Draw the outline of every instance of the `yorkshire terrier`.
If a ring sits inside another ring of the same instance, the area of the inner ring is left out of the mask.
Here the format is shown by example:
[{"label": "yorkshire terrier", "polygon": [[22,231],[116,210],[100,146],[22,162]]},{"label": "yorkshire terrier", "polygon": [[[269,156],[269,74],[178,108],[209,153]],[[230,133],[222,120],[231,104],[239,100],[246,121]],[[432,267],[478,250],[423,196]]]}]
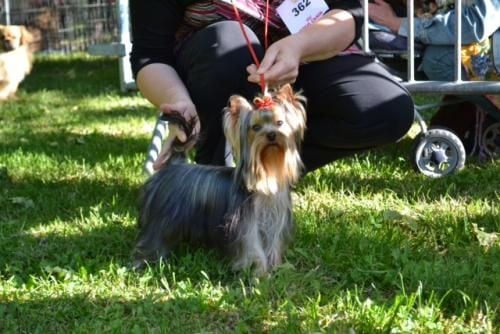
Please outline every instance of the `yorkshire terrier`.
[{"label": "yorkshire terrier", "polygon": [[[224,134],[233,151],[236,167],[198,165],[187,163],[185,147],[192,147],[192,143],[175,140],[169,152],[161,152],[159,159],[163,159],[162,166],[143,186],[140,198],[139,234],[135,250],[134,266],[139,269],[146,263],[168,258],[172,250],[181,243],[217,249],[230,256],[233,270],[253,269],[257,275],[265,273],[282,263],[283,254],[290,239],[293,226],[290,189],[300,176],[302,165],[299,153],[300,144],[304,136],[306,117],[304,106],[305,98],[293,91],[291,85],[286,85],[263,96],[257,97],[251,103],[241,96],[233,95],[224,109],[223,122]],[[190,126],[177,117],[170,119],[169,125],[176,126],[186,134],[190,133]]]}]

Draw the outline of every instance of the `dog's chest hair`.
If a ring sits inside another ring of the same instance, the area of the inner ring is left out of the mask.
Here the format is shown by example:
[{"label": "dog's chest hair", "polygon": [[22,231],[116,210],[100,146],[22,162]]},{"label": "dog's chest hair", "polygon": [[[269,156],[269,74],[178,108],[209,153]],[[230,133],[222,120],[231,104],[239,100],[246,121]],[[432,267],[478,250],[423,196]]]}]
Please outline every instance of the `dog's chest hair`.
[{"label": "dog's chest hair", "polygon": [[253,206],[248,228],[251,230],[257,228],[260,236],[266,244],[271,244],[275,243],[277,238],[281,238],[282,231],[286,228],[290,218],[290,200],[288,192],[279,192],[272,196],[268,196],[259,194],[255,194],[253,200]]}]

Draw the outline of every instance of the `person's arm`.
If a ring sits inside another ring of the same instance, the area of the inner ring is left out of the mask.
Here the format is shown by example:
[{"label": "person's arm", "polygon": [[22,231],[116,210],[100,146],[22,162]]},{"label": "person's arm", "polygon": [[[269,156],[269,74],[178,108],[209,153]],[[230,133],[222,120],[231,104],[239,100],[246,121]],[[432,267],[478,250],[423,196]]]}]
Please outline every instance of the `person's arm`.
[{"label": "person's arm", "polygon": [[320,19],[314,23],[306,27],[297,34],[290,36],[298,46],[301,62],[308,62],[326,59],[334,56],[343,51],[353,43],[355,35],[355,23],[353,18],[349,12],[335,9],[327,13]]},{"label": "person's arm", "polygon": [[154,64],[159,63],[167,65],[172,65],[174,61],[173,51],[175,46],[175,34],[181,21],[183,13],[183,9],[174,0],[130,0],[129,8],[130,12],[132,40],[132,50],[130,56],[131,65],[134,76],[136,76],[142,68],[150,64]]},{"label": "person's arm", "polygon": [[183,10],[176,1],[168,0],[130,0],[130,11],[132,31],[132,51],[130,56],[132,69],[139,89],[146,99],[159,108],[163,104],[169,104],[181,102],[192,103],[186,88],[173,67],[174,59],[173,51],[175,44],[175,35],[182,18]]},{"label": "person's arm", "polygon": [[[190,135],[196,135],[200,129],[200,125],[197,115],[196,109],[186,88],[173,66],[174,62],[173,52],[175,44],[175,35],[183,15],[183,9],[174,0],[130,0],[130,11],[132,31],[132,51],[130,56],[131,66],[138,87],[143,96],[165,114],[181,115],[189,124],[193,125],[193,131]],[[184,142],[190,134],[185,134],[172,126],[171,131],[175,130],[178,139]],[[171,142],[165,144],[160,157],[170,150]]]},{"label": "person's arm", "polygon": [[250,65],[247,69],[249,73],[248,81],[258,83],[260,79],[260,74],[264,74],[265,80],[271,85],[278,85],[290,82],[294,82],[298,74],[299,67],[301,63],[321,60],[333,57],[352,45],[354,41],[358,38],[361,30],[362,17],[359,16],[359,11],[352,11],[348,9],[332,9],[315,22],[304,28],[296,34],[290,35],[272,44],[266,52],[258,70],[255,65]]},{"label": "person's arm", "polygon": [[[463,4],[462,13],[462,44],[469,44],[481,41],[488,37],[500,27],[500,0],[476,0],[475,4],[468,6]],[[444,45],[453,45],[455,40],[454,34],[455,24],[455,11],[451,10],[444,14],[438,14],[431,18],[414,18],[415,39],[425,44]],[[383,0],[375,0],[375,4],[370,4],[370,17],[376,22],[386,26],[399,35],[408,37],[408,18],[398,18]]]},{"label": "person's arm", "polygon": [[141,68],[137,75],[136,82],[139,89],[144,97],[153,104],[159,108],[162,112],[169,113],[173,111],[177,112],[181,115],[188,121],[197,117],[196,109],[184,84],[173,67],[162,63],[153,63]]}]

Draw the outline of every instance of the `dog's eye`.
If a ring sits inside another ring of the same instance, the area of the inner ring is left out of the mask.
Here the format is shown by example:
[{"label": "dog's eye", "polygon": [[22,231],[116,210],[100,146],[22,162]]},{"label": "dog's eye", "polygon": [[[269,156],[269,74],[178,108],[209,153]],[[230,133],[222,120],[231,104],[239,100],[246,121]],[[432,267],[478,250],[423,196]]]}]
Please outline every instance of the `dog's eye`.
[{"label": "dog's eye", "polygon": [[260,131],[262,128],[262,126],[258,124],[256,124],[252,126],[252,130],[256,132]]},{"label": "dog's eye", "polygon": [[276,123],[276,127],[277,126],[279,127],[283,125],[283,121],[282,120],[278,120]]}]

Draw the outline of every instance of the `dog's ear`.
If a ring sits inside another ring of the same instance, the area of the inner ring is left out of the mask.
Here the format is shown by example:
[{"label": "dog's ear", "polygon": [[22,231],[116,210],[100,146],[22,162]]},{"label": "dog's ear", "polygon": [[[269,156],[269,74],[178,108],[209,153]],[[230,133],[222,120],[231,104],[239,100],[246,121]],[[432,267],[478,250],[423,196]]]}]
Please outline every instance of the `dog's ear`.
[{"label": "dog's ear", "polygon": [[225,109],[224,107],[223,123],[223,127],[225,136],[231,148],[233,157],[238,162],[240,158],[240,122],[243,117],[242,115],[252,110],[252,107],[248,101],[243,97],[239,95],[233,95],[229,98],[228,105]]},{"label": "dog's ear", "polygon": [[299,93],[295,93],[291,85],[290,84],[286,84],[279,88],[276,94],[277,99],[282,102],[285,107],[288,122],[295,131],[297,135],[297,138],[299,141],[303,139],[306,126],[306,117],[307,119],[305,108],[306,98]]},{"label": "dog's ear", "polygon": [[239,120],[241,112],[247,112],[252,110],[252,107],[248,101],[243,97],[239,95],[232,95],[229,99],[228,106],[224,108],[224,119],[232,119],[233,125]]},{"label": "dog's ear", "polygon": [[33,42],[33,36],[29,30],[23,25],[21,27],[20,25],[21,37],[21,45],[27,45]]},{"label": "dog's ear", "polygon": [[252,107],[248,101],[243,97],[239,95],[232,95],[229,99],[227,108],[226,108],[228,113],[229,111],[233,117],[238,117],[241,111],[249,111],[253,108]]},{"label": "dog's ear", "polygon": [[282,101],[291,103],[293,105],[298,108],[301,105],[305,105],[306,103],[306,98],[302,95],[299,93],[294,92],[293,88],[292,88],[291,84],[286,84],[282,86],[281,86],[277,92],[276,95],[277,99]]},{"label": "dog's ear", "polygon": [[279,89],[277,94],[283,99],[287,101],[291,102],[294,100],[295,96],[295,94],[291,85],[290,84],[286,84],[282,86]]}]

